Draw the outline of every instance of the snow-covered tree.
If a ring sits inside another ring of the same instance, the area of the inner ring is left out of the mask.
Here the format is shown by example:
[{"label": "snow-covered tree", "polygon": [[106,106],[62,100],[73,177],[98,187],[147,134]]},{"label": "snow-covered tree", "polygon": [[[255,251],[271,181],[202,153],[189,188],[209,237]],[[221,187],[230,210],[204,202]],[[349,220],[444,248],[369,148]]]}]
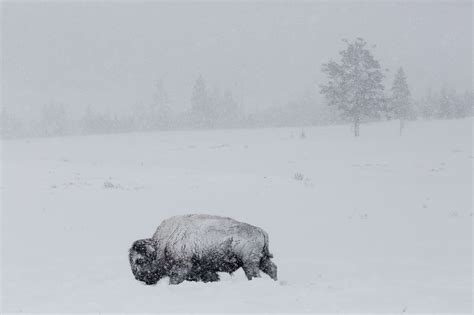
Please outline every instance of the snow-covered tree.
[{"label": "snow-covered tree", "polygon": [[433,93],[432,88],[428,89],[427,95],[420,100],[417,104],[417,116],[421,117],[424,119],[431,119],[435,118],[437,114],[437,110],[436,106],[437,102],[436,100],[437,98],[435,94]]},{"label": "snow-covered tree", "polygon": [[1,114],[0,119],[0,135],[4,138],[10,138],[15,137],[22,136],[24,132],[22,122],[14,116],[11,112],[7,110],[6,106],[2,106]]},{"label": "snow-covered tree", "polygon": [[211,127],[214,120],[214,105],[208,92],[207,87],[202,75],[199,75],[194,85],[191,100],[191,106],[192,120],[196,127]]},{"label": "snow-covered tree", "polygon": [[138,102],[133,106],[132,115],[133,125],[135,126],[135,130],[143,130],[147,131],[152,130],[167,129],[171,127],[172,113],[169,99],[165,89],[164,88],[162,81],[157,81],[154,86],[154,90],[152,96],[152,100],[148,102]]},{"label": "snow-covered tree", "polygon": [[459,100],[456,95],[456,93],[452,90],[448,90],[447,86],[443,86],[440,93],[437,106],[438,110],[438,117],[442,119],[450,119],[455,117],[456,109],[457,104],[459,104]]},{"label": "snow-covered tree", "polygon": [[406,120],[410,118],[411,112],[411,96],[409,88],[407,83],[407,79],[404,71],[401,66],[395,76],[395,78],[391,90],[392,93],[389,104],[389,114],[400,121],[400,134],[401,136]]},{"label": "snow-covered tree", "polygon": [[220,93],[216,88],[211,95],[211,102],[215,107],[215,126],[220,127],[235,127],[242,118],[243,114],[240,106],[235,100],[231,91],[226,89],[224,93]]},{"label": "snow-covered tree", "polygon": [[81,126],[81,133],[85,134],[92,133],[94,132],[95,126],[95,118],[90,106],[87,106],[86,108],[80,124]]},{"label": "snow-covered tree", "polygon": [[84,134],[97,134],[114,132],[121,131],[118,127],[118,120],[116,117],[112,118],[110,114],[106,113],[97,113],[92,110],[90,106],[87,106],[85,110],[84,114],[80,122],[81,126],[81,132]]},{"label": "snow-covered tree", "polygon": [[152,121],[152,125],[157,128],[161,129],[165,129],[170,127],[172,113],[168,96],[164,87],[162,81],[157,81],[155,87],[155,91],[153,97],[153,101],[150,109]]},{"label": "snow-covered tree", "polygon": [[50,136],[58,136],[67,134],[70,130],[71,125],[67,118],[65,109],[63,104],[57,103],[49,103],[51,104],[46,104],[41,108],[40,117],[36,131],[37,135]]},{"label": "snow-covered tree", "polygon": [[366,47],[367,43],[362,38],[358,38],[353,42],[345,41],[347,48],[339,52],[341,59],[339,63],[331,60],[330,62],[323,64],[322,71],[327,75],[328,79],[327,84],[320,85],[320,92],[325,95],[329,105],[338,107],[342,115],[351,120],[354,124],[354,130],[355,136],[359,136],[359,127],[361,119],[378,117],[380,111],[384,102],[384,88],[382,80],[384,78],[379,61],[374,58],[370,50]]},{"label": "snow-covered tree", "polygon": [[460,96],[459,99],[459,103],[457,107],[456,108],[455,117],[457,118],[461,118],[468,117],[472,116],[473,100],[473,95],[471,91],[466,91],[461,98]]}]

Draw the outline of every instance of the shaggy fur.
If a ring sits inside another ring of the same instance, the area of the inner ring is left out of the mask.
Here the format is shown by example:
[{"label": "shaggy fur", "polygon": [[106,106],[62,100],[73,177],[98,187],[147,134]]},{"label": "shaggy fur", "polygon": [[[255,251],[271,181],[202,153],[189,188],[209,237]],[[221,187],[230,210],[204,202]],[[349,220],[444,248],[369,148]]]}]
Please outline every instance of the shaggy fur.
[{"label": "shaggy fur", "polygon": [[179,284],[185,280],[209,282],[219,280],[218,272],[232,273],[242,267],[249,281],[255,277],[260,277],[260,270],[269,275],[272,279],[277,280],[277,266],[269,259],[273,257],[269,251],[267,233],[260,228],[225,217],[205,215],[186,215],[172,217],[162,222],[158,227],[152,238],[139,240],[134,242],[129,252],[129,258],[132,271],[136,279],[147,284],[155,284],[163,277],[168,276],[171,284]]}]

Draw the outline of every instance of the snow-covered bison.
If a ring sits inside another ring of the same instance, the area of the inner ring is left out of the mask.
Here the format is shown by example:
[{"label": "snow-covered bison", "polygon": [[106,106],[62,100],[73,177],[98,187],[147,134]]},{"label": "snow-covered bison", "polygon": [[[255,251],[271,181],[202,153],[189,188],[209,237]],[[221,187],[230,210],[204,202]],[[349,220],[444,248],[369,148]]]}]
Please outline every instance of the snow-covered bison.
[{"label": "snow-covered bison", "polygon": [[150,285],[156,283],[163,277],[168,276],[171,284],[179,284],[185,280],[206,282],[219,280],[218,272],[226,272],[231,274],[239,268],[242,267],[248,279],[260,276],[260,270],[269,275],[272,279],[277,280],[277,266],[270,260],[273,256],[269,252],[267,233],[260,228],[225,217],[207,215],[191,214],[193,215],[175,216],[165,220],[159,225],[152,238],[135,241],[129,251],[129,259],[132,271],[136,279]]}]

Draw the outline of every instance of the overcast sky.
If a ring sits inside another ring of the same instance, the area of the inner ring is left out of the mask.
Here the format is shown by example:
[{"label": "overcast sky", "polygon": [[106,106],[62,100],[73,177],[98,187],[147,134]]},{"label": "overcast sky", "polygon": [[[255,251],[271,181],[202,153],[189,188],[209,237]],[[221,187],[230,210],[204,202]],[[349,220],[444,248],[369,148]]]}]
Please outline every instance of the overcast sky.
[{"label": "overcast sky", "polygon": [[404,66],[414,95],[424,95],[430,86],[437,90],[443,83],[460,91],[472,88],[472,6],[470,2],[424,2],[410,3],[340,2],[336,3],[287,1],[275,4],[269,2],[187,3],[86,1],[73,3],[46,2],[33,4],[2,2],[2,103],[11,107],[26,109],[31,112],[48,102],[60,102],[69,105],[81,113],[85,105],[116,112],[138,103],[149,103],[152,97],[154,81],[161,79],[177,112],[189,108],[192,85],[200,73],[211,87],[232,90],[236,98],[243,101],[247,109],[258,109],[273,105],[282,105],[299,97],[307,90],[318,90],[318,84],[324,82],[320,64],[338,56],[338,51],[343,48],[342,38],[362,37],[376,46],[373,53],[390,72],[387,81],[391,84],[393,74],[397,67]]}]

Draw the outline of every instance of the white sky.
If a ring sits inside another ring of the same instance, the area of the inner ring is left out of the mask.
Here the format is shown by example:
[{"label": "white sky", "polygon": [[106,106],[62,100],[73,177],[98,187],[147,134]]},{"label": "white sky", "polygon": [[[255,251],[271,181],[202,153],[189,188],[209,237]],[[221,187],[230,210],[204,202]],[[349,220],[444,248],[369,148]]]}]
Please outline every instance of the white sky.
[{"label": "white sky", "polygon": [[390,72],[387,83],[391,84],[394,71],[400,66],[404,66],[414,96],[424,95],[430,86],[436,89],[445,84],[461,91],[472,87],[472,4],[468,1],[461,3],[428,1],[412,3],[338,2],[231,2],[223,3],[109,2],[81,2],[2,3],[1,25],[2,33],[2,103],[29,113],[49,102],[61,102],[74,108],[81,114],[85,105],[116,112],[138,103],[149,103],[152,97],[154,80],[162,80],[176,111],[181,111],[189,107],[192,86],[198,74],[202,74],[210,86],[231,89],[237,99],[242,98],[245,106],[250,110],[275,105],[282,105],[300,96],[308,89],[318,90],[317,84],[324,82],[320,64],[337,57],[337,51],[343,48],[342,38],[362,37],[377,46],[373,53]]}]

